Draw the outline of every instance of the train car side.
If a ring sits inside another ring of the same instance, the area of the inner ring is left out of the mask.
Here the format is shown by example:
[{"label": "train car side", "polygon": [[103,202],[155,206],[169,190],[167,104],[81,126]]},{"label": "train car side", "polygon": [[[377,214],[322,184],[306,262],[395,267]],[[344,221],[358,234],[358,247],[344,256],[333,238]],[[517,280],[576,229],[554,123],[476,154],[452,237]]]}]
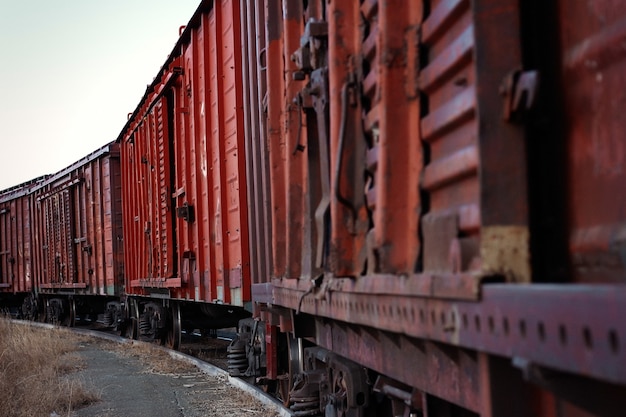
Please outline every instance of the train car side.
[{"label": "train car side", "polygon": [[626,407],[626,255],[626,210],[624,158],[624,41],[626,37],[626,5],[616,1],[460,0],[376,1],[204,0],[116,140],[58,173],[0,192],[0,297],[22,315],[70,325],[97,318],[135,338],[140,336],[178,347],[182,331],[239,325],[238,337],[228,349],[230,374],[251,378],[282,399],[297,416],[560,416],[621,415]]},{"label": "train car side", "polygon": [[254,348],[240,346],[250,360],[239,367],[233,362],[234,374],[264,376],[267,383],[279,385],[282,397],[299,415],[364,415],[374,408],[379,415],[556,415],[615,414],[616,404],[623,405],[626,380],[623,325],[626,270],[623,254],[625,210],[621,171],[623,118],[614,115],[621,110],[623,53],[616,51],[625,27],[623,6],[606,0],[574,6],[512,1],[423,1],[301,2],[267,0],[244,4],[249,36],[243,56],[264,65],[248,64],[248,83],[267,88],[262,111],[256,112],[253,103],[247,131],[248,148],[257,153],[250,169],[255,196],[271,196],[254,207],[253,222],[263,222],[266,211],[271,217],[271,226],[251,224],[253,247],[271,241],[270,261],[255,264],[256,271],[272,270],[253,278],[252,290],[256,317],[264,323],[242,322],[241,339]]},{"label": "train car side", "polygon": [[33,273],[38,277],[37,289],[43,304],[42,308],[47,321],[72,325],[78,320],[94,321],[106,311],[105,317],[100,319],[111,325],[122,319],[119,300],[124,288],[123,248],[121,214],[121,192],[119,154],[118,145],[113,143],[105,146],[48,178],[32,190],[33,235],[35,252]]},{"label": "train car side", "polygon": [[36,286],[36,276],[33,272],[33,228],[30,192],[32,188],[42,181],[45,177],[41,177],[0,192],[0,298],[2,307],[8,309],[11,315],[19,317],[32,317],[36,314],[37,308],[36,298],[32,296]]},{"label": "train car side", "polygon": [[[126,292],[133,300],[132,312],[142,334],[158,338],[166,336],[172,346],[177,346],[182,327],[203,329],[236,325],[239,318],[249,315],[243,308],[250,308],[250,271],[242,97],[240,21],[239,3],[235,1],[202,2],[183,32],[179,41],[119,137],[122,159],[124,200],[123,214],[126,248]],[[169,317],[165,322],[154,317]]]}]

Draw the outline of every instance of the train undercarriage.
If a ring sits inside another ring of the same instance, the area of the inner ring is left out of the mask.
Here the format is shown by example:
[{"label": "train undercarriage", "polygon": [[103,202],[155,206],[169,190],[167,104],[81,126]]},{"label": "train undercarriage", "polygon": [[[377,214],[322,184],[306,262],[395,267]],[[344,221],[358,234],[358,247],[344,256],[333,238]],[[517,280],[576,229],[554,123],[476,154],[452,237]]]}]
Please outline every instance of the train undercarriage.
[{"label": "train undercarriage", "polygon": [[236,327],[239,320],[251,315],[242,308],[227,305],[199,303],[184,300],[158,299],[146,297],[126,297],[122,298],[75,294],[46,293],[42,294],[30,293],[3,298],[2,303],[5,314],[15,318],[41,322],[70,327],[94,324],[115,330],[125,337],[155,342],[173,349],[179,348],[183,332],[191,333],[196,330],[209,334],[217,329]]},{"label": "train undercarriage", "polygon": [[622,333],[613,323],[625,312],[620,300],[624,289],[619,286],[591,287],[583,285],[532,285],[516,286],[494,283],[481,285],[479,299],[432,298],[400,293],[372,298],[357,291],[331,291],[325,296],[283,287],[275,280],[271,298],[258,305],[258,320],[249,319],[241,323],[239,341],[233,344],[230,374],[254,378],[274,391],[297,416],[525,416],[546,414],[560,416],[618,415],[625,409]]}]

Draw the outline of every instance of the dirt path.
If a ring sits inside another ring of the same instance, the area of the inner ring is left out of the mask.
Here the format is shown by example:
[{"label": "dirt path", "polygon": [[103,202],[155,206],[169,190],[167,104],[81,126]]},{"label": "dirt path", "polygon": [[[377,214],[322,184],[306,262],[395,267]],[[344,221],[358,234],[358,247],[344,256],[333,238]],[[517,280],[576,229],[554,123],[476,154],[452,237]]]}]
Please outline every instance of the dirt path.
[{"label": "dirt path", "polygon": [[86,338],[80,341],[77,354],[84,362],[83,369],[69,376],[73,378],[80,378],[88,389],[92,390],[100,395],[101,400],[84,408],[74,411],[73,415],[79,417],[100,417],[155,416],[170,417],[227,416],[241,417],[272,416],[285,415],[285,411],[264,403],[230,384],[226,375],[208,375],[191,364],[171,358],[168,353],[144,344],[118,344],[103,340]]}]

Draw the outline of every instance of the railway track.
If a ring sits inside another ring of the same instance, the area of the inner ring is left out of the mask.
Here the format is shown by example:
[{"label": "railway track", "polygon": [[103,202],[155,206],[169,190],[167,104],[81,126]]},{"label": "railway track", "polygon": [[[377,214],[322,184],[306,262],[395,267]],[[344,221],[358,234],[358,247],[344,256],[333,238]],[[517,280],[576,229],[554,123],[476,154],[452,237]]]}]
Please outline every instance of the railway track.
[{"label": "railway track", "polygon": [[[278,400],[245,379],[230,376],[227,371],[227,348],[236,334],[228,331],[220,331],[212,335],[201,335],[197,333],[184,333],[179,351],[173,350],[148,340],[133,340],[120,336],[117,332],[98,323],[94,322],[66,329],[80,335],[102,339],[121,344],[130,344],[143,343],[152,345],[155,349],[159,349],[168,353],[173,359],[193,365],[199,370],[207,375],[220,377],[236,388],[250,395],[265,405],[273,409],[282,417],[291,417],[295,415]],[[12,319],[12,322],[51,330],[59,327],[51,324]]]},{"label": "railway track", "polygon": [[[177,351],[185,354],[210,364],[225,371],[228,371],[227,354],[227,348],[230,343],[237,335],[234,329],[231,331],[220,331],[210,334],[192,333],[182,332],[181,345]],[[109,335],[118,336],[116,331],[102,326],[97,323],[96,324],[83,327],[75,327],[72,329],[83,329]],[[139,337],[138,341],[146,343],[154,344],[171,352],[177,352],[158,345],[148,337]]]}]

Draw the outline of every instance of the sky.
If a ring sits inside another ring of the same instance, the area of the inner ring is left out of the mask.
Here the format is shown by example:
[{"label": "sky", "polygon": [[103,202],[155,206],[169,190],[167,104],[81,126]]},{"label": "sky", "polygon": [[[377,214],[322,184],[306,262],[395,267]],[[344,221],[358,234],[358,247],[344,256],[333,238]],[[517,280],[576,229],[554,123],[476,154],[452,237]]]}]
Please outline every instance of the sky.
[{"label": "sky", "polygon": [[133,111],[177,42],[180,27],[188,22],[201,0],[0,0],[0,191],[45,174],[55,173],[100,147],[116,139],[126,122],[128,113]]}]

